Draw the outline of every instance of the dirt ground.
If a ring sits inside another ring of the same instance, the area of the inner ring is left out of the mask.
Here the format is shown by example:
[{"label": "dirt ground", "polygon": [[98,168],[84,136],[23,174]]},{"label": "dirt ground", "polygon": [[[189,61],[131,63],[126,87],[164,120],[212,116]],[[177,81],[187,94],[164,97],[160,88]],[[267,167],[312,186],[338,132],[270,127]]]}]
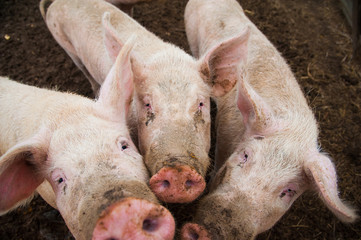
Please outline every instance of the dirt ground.
[{"label": "dirt ground", "polygon": [[[280,0],[241,0],[241,4],[250,18],[275,45],[287,60],[299,81],[320,125],[320,145],[334,160],[338,172],[340,196],[361,210],[361,115],[360,111],[361,101],[361,63],[352,57],[351,31],[342,13],[339,0],[300,0],[296,1]],[[78,93],[85,96],[92,97],[91,87],[87,80],[53,39],[46,27],[38,9],[38,0],[0,0],[0,74],[26,84]],[[270,230],[260,235],[257,239],[331,239],[338,240],[361,239],[361,226],[360,221],[352,225],[343,224],[335,218],[314,193],[309,192],[299,198],[288,213]],[[27,206],[16,210],[0,218],[0,240],[12,239],[41,239],[52,240],[72,238],[59,213],[38,197]],[[187,0],[170,0],[135,6],[134,18],[150,30],[165,40],[174,43],[189,52],[184,29],[183,14]],[[173,205],[169,206],[176,218],[178,225],[182,225],[185,221],[190,220],[195,205]]]}]

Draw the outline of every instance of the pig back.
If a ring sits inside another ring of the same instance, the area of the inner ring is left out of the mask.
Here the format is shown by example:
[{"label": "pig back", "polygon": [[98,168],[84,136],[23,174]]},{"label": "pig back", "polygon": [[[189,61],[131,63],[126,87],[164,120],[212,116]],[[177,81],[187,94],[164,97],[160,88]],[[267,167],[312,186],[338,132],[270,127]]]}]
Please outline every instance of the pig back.
[{"label": "pig back", "polygon": [[59,44],[60,44],[83,71],[84,69],[78,65],[83,65],[93,78],[101,85],[104,81],[113,64],[112,60],[108,54],[106,49],[104,37],[105,31],[102,22],[103,13],[110,12],[110,22],[117,32],[119,39],[123,44],[133,35],[142,36],[137,39],[137,43],[133,50],[142,54],[142,60],[145,60],[155,52],[165,47],[162,41],[144,28],[126,14],[111,4],[101,0],[75,0],[71,1],[63,0],[56,0],[48,9],[46,15],[46,22],[50,31]]},{"label": "pig back", "polygon": [[75,94],[62,93],[25,85],[10,80],[4,77],[0,77],[0,133],[0,153],[4,153],[11,147],[20,141],[25,140],[34,135],[39,130],[41,126],[50,122],[57,123],[60,117],[68,115],[69,112],[74,111],[74,107],[78,105],[87,105],[93,101],[74,95]]}]

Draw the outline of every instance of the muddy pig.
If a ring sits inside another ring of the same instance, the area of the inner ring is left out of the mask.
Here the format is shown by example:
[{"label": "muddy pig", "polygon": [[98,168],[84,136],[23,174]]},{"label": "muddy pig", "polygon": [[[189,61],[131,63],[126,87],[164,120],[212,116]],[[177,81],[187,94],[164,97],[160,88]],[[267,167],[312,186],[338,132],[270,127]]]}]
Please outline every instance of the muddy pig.
[{"label": "muddy pig", "polygon": [[[353,222],[356,218],[355,210],[341,201],[338,195],[336,171],[334,165],[327,154],[321,152],[317,142],[318,130],[316,120],[292,72],[278,51],[245,15],[240,5],[234,0],[189,0],[185,13],[186,32],[193,54],[198,57],[206,56],[216,46],[220,44],[233,51],[233,57],[240,58],[238,69],[232,71],[224,72],[222,77],[238,84],[227,95],[215,98],[218,110],[216,121],[217,135],[216,157],[215,161],[217,173],[211,182],[209,194],[202,199],[194,219],[195,224],[189,223],[182,228],[182,239],[254,239],[256,235],[271,228],[291,206],[294,201],[306,190],[311,189],[317,192],[325,204],[342,222]],[[214,76],[211,72],[208,76],[211,80]],[[219,62],[225,61],[220,58]]]},{"label": "muddy pig", "polygon": [[30,201],[37,191],[50,205],[59,210],[67,225],[76,239],[173,239],[175,228],[175,222],[169,211],[159,204],[156,197],[147,185],[149,176],[141,156],[132,142],[125,122],[131,97],[132,77],[129,54],[130,47],[126,43],[118,57],[116,68],[112,68],[101,89],[99,99],[95,101],[74,94],[57,92],[24,85],[0,76],[0,155],[0,215]]},{"label": "muddy pig", "polygon": [[[136,44],[131,55],[135,89],[128,122],[135,131],[132,135],[138,137],[138,144],[146,165],[151,173],[150,186],[160,200],[167,202],[185,203],[193,201],[202,193],[205,187],[205,174],[210,163],[208,153],[210,146],[210,95],[221,96],[232,87],[229,82],[220,82],[216,76],[211,81],[206,77],[208,72],[222,71],[229,66],[221,66],[217,59],[230,59],[229,52],[223,50],[222,46],[214,48],[209,58],[196,61],[193,57],[177,47],[163,41],[140,25],[134,20],[110,4],[100,0],[76,0],[72,1],[56,0],[45,10],[43,0],[40,6],[46,14],[44,18],[49,29],[57,41],[66,51],[91,82],[95,92],[102,83],[116,56],[126,40],[133,34],[137,34]],[[229,61],[228,65],[232,66],[236,61]]]}]

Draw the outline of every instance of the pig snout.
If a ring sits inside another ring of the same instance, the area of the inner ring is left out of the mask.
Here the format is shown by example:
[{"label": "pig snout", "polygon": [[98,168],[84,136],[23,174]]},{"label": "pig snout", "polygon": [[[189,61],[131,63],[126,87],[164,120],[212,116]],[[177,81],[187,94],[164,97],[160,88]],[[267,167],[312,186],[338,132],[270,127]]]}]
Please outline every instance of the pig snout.
[{"label": "pig snout", "polygon": [[170,212],[162,206],[150,202],[146,200],[133,198],[126,198],[121,201],[113,204],[106,208],[100,216],[93,232],[93,240],[105,240],[112,239],[116,240],[129,239],[135,239],[139,240],[146,239],[173,239],[175,231],[175,222]]},{"label": "pig snout", "polygon": [[150,180],[150,187],[157,197],[162,201],[170,203],[185,203],[190,202],[196,199],[204,190],[206,185],[203,177],[194,169],[186,165],[181,165],[177,166],[166,166],[160,169]]},{"label": "pig snout", "polygon": [[211,239],[206,229],[203,227],[197,224],[193,223],[188,223],[184,225],[181,230],[181,240],[209,240]]}]

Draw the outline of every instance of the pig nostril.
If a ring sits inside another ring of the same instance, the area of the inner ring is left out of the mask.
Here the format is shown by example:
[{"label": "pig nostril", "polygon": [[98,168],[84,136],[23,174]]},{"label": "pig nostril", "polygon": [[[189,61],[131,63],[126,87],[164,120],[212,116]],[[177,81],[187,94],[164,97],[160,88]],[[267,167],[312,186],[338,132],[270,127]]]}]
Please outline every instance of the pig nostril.
[{"label": "pig nostril", "polygon": [[143,222],[143,224],[142,229],[148,232],[154,232],[158,227],[158,221],[154,219],[145,219]]},{"label": "pig nostril", "polygon": [[162,183],[162,185],[164,188],[168,188],[170,186],[170,182],[168,180],[164,180]]},{"label": "pig nostril", "polygon": [[186,188],[189,188],[193,186],[194,184],[194,182],[190,180],[187,180],[185,183]]},{"label": "pig nostril", "polygon": [[199,239],[199,235],[195,232],[191,232],[189,235],[189,238],[192,240],[198,240]]},{"label": "pig nostril", "polygon": [[116,238],[111,237],[111,238],[104,239],[107,240],[119,240]]}]

